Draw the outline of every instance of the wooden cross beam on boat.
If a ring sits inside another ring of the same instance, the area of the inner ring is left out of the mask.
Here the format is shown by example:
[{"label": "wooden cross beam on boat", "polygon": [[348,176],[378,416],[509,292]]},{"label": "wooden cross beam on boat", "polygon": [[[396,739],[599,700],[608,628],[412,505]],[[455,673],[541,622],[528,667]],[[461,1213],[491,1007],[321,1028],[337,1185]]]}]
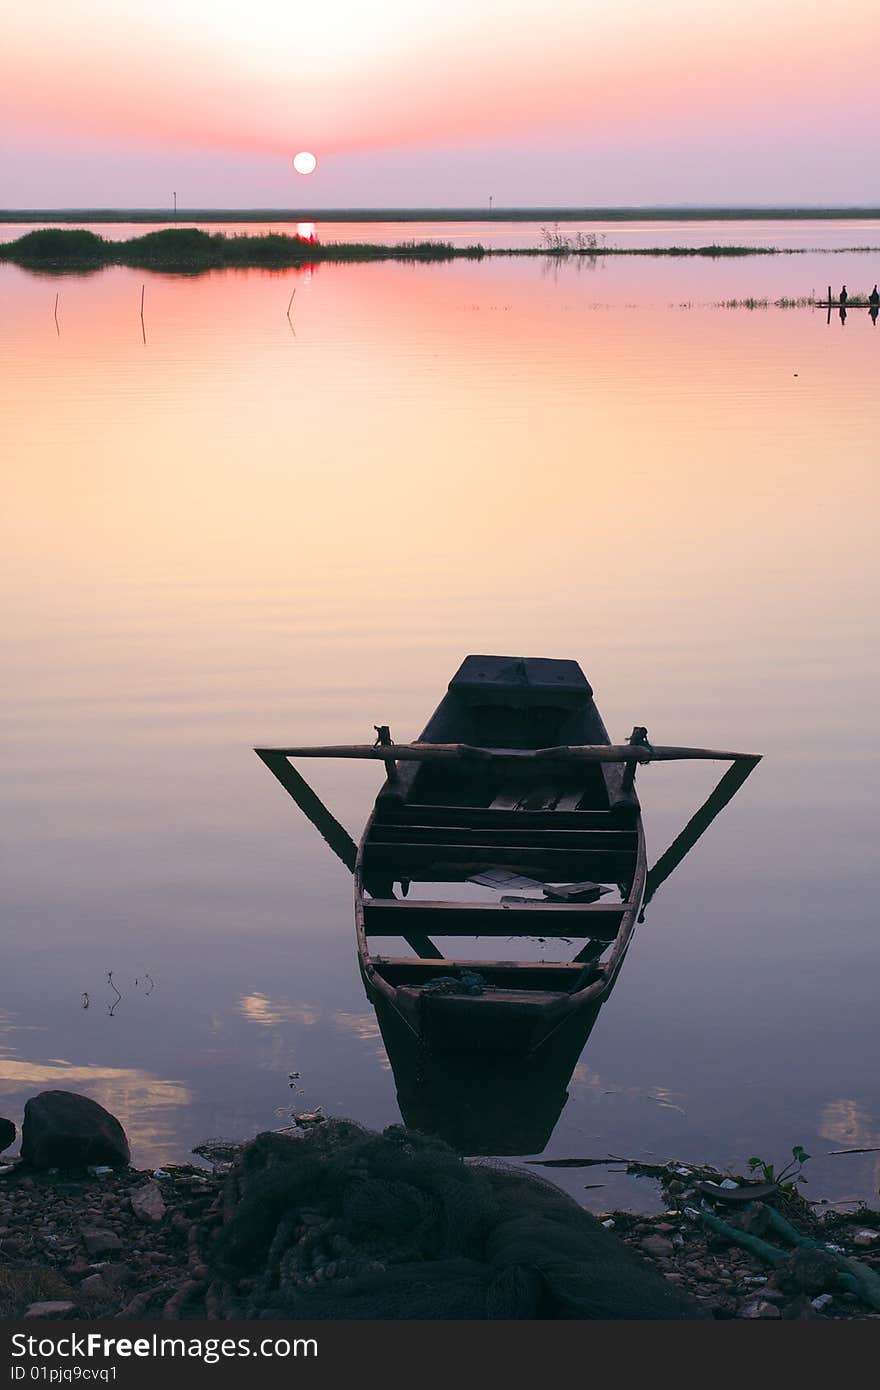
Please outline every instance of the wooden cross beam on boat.
[{"label": "wooden cross beam on boat", "polygon": [[642,744],[568,745],[540,748],[481,747],[463,743],[404,743],[301,746],[254,749],[262,758],[267,754],[284,757],[373,760],[386,762],[390,759],[407,762],[485,762],[498,761],[532,763],[625,763],[646,764],[651,762],[701,760],[758,763],[761,755],[703,748]]}]

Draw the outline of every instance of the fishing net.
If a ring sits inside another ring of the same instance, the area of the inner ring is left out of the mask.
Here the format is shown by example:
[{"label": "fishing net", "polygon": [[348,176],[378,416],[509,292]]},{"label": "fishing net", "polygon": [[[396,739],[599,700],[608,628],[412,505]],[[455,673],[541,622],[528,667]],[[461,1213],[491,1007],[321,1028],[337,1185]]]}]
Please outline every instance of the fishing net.
[{"label": "fishing net", "polygon": [[503,1165],[467,1162],[437,1140],[394,1126],[378,1136],[346,1121],[327,1121],[299,1137],[264,1133],[246,1148],[227,1181],[222,1224],[206,1250],[214,1305],[221,1316],[233,1318],[366,1319],[696,1318],[706,1315],[566,1195],[548,1183]]}]

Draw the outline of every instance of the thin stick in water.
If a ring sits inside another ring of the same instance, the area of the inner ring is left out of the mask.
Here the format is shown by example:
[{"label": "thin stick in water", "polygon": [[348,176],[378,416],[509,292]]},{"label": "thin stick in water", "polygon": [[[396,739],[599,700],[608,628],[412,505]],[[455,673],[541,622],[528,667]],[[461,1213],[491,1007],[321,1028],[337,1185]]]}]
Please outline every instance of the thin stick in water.
[{"label": "thin stick in water", "polygon": [[292,306],[296,291],[295,287],[289,299],[287,310],[287,316],[289,320]]}]

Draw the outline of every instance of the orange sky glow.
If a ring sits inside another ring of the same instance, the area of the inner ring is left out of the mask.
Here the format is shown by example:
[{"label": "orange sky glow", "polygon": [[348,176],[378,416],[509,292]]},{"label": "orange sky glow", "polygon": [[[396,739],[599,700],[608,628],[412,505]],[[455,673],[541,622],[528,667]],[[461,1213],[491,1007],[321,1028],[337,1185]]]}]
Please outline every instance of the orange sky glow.
[{"label": "orange sky glow", "polygon": [[[346,178],[353,193],[363,187],[367,162],[381,156],[372,201],[432,203],[428,186],[438,173],[460,203],[496,184],[496,202],[528,201],[529,180],[541,196],[576,202],[639,201],[638,188],[663,187],[656,164],[667,162],[670,199],[688,195],[674,175],[677,159],[693,201],[805,199],[808,166],[821,203],[830,184],[853,182],[836,196],[869,203],[876,195],[864,182],[872,152],[873,83],[880,15],[874,0],[842,0],[833,13],[810,0],[724,0],[707,7],[693,0],[578,0],[549,0],[540,9],[521,0],[448,0],[441,13],[414,10],[400,0],[342,0],[308,15],[280,0],[255,0],[248,8],[228,0],[86,0],[47,0],[37,11],[22,11],[4,20],[4,72],[0,92],[8,206],[75,202],[77,165],[106,155],[107,200],[148,205],[151,170],[176,179],[209,204],[224,159],[234,161],[234,179],[220,205],[248,202],[255,176],[282,206],[294,196],[289,162],[296,149],[313,149],[321,159],[322,186],[312,179],[308,194],[325,205],[346,203]],[[846,63],[828,62],[847,35]]]}]

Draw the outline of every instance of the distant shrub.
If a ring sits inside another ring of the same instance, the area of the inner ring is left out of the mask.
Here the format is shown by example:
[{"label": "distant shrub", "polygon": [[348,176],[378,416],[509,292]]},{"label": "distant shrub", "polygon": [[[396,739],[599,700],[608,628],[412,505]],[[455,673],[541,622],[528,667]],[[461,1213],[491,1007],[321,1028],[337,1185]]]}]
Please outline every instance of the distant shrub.
[{"label": "distant shrub", "polygon": [[114,259],[121,263],[138,268],[173,269],[193,270],[210,268],[214,264],[220,263],[214,249],[215,236],[196,228],[181,227],[157,230],[117,244]]},{"label": "distant shrub", "polygon": [[103,238],[85,229],[47,228],[27,233],[12,243],[8,249],[14,248],[16,261],[37,265],[61,265],[94,266],[102,264],[107,260],[107,244]]}]

